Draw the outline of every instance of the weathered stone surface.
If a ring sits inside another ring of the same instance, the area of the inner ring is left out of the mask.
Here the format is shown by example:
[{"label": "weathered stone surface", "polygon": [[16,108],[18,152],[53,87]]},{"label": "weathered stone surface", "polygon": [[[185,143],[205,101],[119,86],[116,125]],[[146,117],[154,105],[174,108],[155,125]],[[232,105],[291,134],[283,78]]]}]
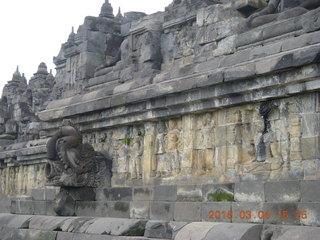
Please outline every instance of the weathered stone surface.
[{"label": "weathered stone surface", "polygon": [[15,200],[13,201],[12,202],[12,212],[18,214],[25,214],[30,215],[34,214],[34,202],[31,200]]},{"label": "weathered stone surface", "polygon": [[157,201],[176,201],[177,197],[177,186],[173,185],[174,186],[155,186],[154,191],[154,200]]},{"label": "weathered stone surface", "polygon": [[232,222],[239,223],[258,223],[262,224],[264,222],[263,213],[263,202],[234,202],[236,203],[232,203]]},{"label": "weathered stone surface", "polygon": [[74,238],[74,234],[72,233],[59,232],[58,231],[56,240],[73,240]]},{"label": "weathered stone surface", "polygon": [[212,229],[208,231],[207,235],[203,238],[204,240],[215,239],[227,240],[228,239],[246,239],[259,240],[260,238],[261,233],[262,229],[262,225],[246,224],[219,224],[217,225],[212,227]]},{"label": "weathered stone surface", "polygon": [[178,185],[177,188],[177,201],[180,202],[201,202],[202,200],[202,189],[201,185]]},{"label": "weathered stone surface", "polygon": [[296,212],[298,209],[298,203],[293,203],[288,202],[290,203],[264,203],[263,211],[264,217],[264,223],[269,224],[295,224],[295,225],[299,224],[300,220],[296,218]]},{"label": "weathered stone surface", "polygon": [[175,239],[176,236],[181,229],[189,223],[185,222],[180,222],[170,221],[169,223],[169,227],[172,234],[172,239]]},{"label": "weathered stone surface", "polygon": [[174,206],[174,221],[200,221],[201,217],[201,203],[183,202],[176,202]]},{"label": "weathered stone surface", "polygon": [[133,199],[134,201],[138,201],[153,200],[153,190],[154,192],[153,188],[134,188],[133,191]]},{"label": "weathered stone surface", "polygon": [[320,190],[320,182],[316,180],[314,181],[301,181],[301,202],[305,203],[308,202],[320,202],[320,198],[319,194]]},{"label": "weathered stone surface", "polygon": [[12,239],[23,240],[44,239],[51,240],[56,240],[57,232],[45,231],[36,230],[32,229],[17,229],[12,231]]},{"label": "weathered stone surface", "polygon": [[2,240],[12,240],[12,234],[14,230],[14,229],[7,228],[3,227],[0,227],[0,231],[1,237]]},{"label": "weathered stone surface", "polygon": [[319,227],[320,225],[320,218],[319,214],[318,214],[320,210],[320,206],[319,202],[315,202],[317,203],[300,203],[298,204],[298,208],[297,217],[299,218],[302,225],[310,226],[314,226]]},{"label": "weathered stone surface", "polygon": [[137,219],[147,219],[149,218],[150,206],[150,202],[148,201],[133,201],[131,202],[130,203],[130,218]]},{"label": "weathered stone surface", "polygon": [[51,201],[55,200],[55,197],[57,193],[57,189],[32,189],[31,195],[33,199],[33,200],[44,201],[46,200]]},{"label": "weathered stone surface", "polygon": [[106,235],[123,236],[143,236],[146,224],[146,221],[142,220],[127,219],[107,218],[100,218],[102,219],[97,219],[93,221],[91,225],[87,228],[86,233],[93,234],[102,234]]},{"label": "weathered stone surface", "polygon": [[238,182],[240,183],[235,183],[234,195],[235,201],[246,202],[264,202],[265,200],[265,195],[264,191],[265,191],[264,187],[265,183],[263,182]]},{"label": "weathered stone surface", "polygon": [[156,238],[167,239],[171,239],[172,235],[171,229],[168,222],[160,221],[153,221],[151,220],[147,222],[145,231],[144,235],[145,237]]},{"label": "weathered stone surface", "polygon": [[183,240],[187,239],[194,240],[205,239],[205,238],[210,230],[214,227],[219,225],[222,223],[213,223],[199,222],[196,222],[188,224],[181,229],[177,234],[175,238],[175,240]]},{"label": "weathered stone surface", "polygon": [[84,201],[78,201],[76,205],[76,215],[79,216],[101,216],[101,217],[105,216],[119,218],[129,218],[130,216],[130,202],[119,202],[121,201],[116,202],[110,201],[106,202]]},{"label": "weathered stone surface", "polygon": [[228,214],[232,209],[232,203],[230,202],[208,202],[206,203],[202,203],[202,214],[201,212],[202,221],[219,222],[231,222],[232,220],[232,216],[229,216]]},{"label": "weathered stone surface", "polygon": [[109,189],[105,189],[104,192],[105,195],[107,200],[110,201],[131,201],[132,199],[132,188],[111,188]]},{"label": "weathered stone surface", "polygon": [[0,213],[10,213],[11,211],[11,199],[8,197],[0,197]]},{"label": "weathered stone surface", "polygon": [[174,203],[164,202],[155,201],[150,203],[150,219],[153,220],[163,220],[168,221],[173,220],[174,212]]},{"label": "weathered stone surface", "polygon": [[61,217],[43,216],[33,216],[30,221],[29,228],[31,229],[44,230],[51,231],[55,231],[59,230],[65,221],[69,219],[68,217]]},{"label": "weathered stone surface", "polygon": [[284,181],[280,182],[269,182],[265,183],[265,193],[266,201],[269,202],[296,202],[300,201],[301,197],[301,191],[300,182],[298,181],[289,181],[287,182]]}]

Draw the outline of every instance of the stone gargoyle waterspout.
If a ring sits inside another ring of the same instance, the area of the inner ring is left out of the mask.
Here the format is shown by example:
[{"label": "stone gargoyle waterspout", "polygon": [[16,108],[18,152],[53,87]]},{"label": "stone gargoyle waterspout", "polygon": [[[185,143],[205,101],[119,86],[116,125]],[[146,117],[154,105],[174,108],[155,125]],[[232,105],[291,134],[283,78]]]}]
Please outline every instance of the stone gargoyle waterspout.
[{"label": "stone gargoyle waterspout", "polygon": [[82,143],[82,137],[79,131],[72,126],[69,121],[64,120],[63,125],[51,138],[47,143],[47,150],[48,162],[46,166],[46,171],[47,185],[69,187],[96,187],[110,175],[107,172],[107,166],[106,159],[101,155],[94,151],[93,147],[90,144]]}]

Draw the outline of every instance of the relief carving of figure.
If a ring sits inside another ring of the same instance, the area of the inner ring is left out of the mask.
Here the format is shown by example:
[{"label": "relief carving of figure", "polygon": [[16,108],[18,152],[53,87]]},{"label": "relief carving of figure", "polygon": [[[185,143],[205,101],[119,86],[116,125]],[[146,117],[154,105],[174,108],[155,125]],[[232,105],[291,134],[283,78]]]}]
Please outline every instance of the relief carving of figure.
[{"label": "relief carving of figure", "polygon": [[277,12],[281,3],[281,1],[285,1],[283,0],[270,0],[267,7],[266,7],[260,11],[251,15],[248,19],[248,26],[253,28],[273,21],[278,20],[286,19],[304,14],[310,10],[317,8],[320,6],[320,1],[318,0],[306,0],[296,6],[282,12]]},{"label": "relief carving of figure", "polygon": [[46,167],[47,185],[71,187],[95,187],[99,184],[103,177],[106,177],[106,161],[94,151],[93,147],[88,143],[83,144],[81,134],[72,126],[68,120],[64,120],[63,125],[50,139],[47,144],[47,155],[49,160]]},{"label": "relief carving of figure", "polygon": [[133,137],[133,142],[131,150],[131,155],[130,168],[131,178],[134,179],[138,178],[142,178],[142,161],[144,142],[144,133],[143,131],[136,128],[133,129],[133,133],[134,139]]}]

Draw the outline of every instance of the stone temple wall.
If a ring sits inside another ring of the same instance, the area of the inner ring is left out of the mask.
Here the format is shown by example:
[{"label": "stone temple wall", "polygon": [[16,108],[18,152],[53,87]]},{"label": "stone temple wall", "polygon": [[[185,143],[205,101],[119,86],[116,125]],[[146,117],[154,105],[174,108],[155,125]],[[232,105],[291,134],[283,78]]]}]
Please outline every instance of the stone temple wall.
[{"label": "stone temple wall", "polygon": [[[132,186],[148,184],[207,183],[218,183],[262,180],[266,181],[285,180],[318,180],[318,142],[319,134],[316,123],[320,117],[319,110],[319,93],[312,93],[293,97],[269,101],[262,104],[248,104],[210,112],[194,114],[188,114],[175,118],[159,121],[155,121],[84,134],[84,140],[92,144],[96,150],[109,152],[113,159],[113,186]],[[269,110],[268,115],[264,117],[261,112],[265,108]]]},{"label": "stone temple wall", "polygon": [[[34,78],[36,90],[27,92],[18,102],[1,100],[1,109],[6,115],[1,119],[2,134],[0,138],[5,144],[0,153],[1,182],[0,194],[15,196],[31,195],[33,199],[15,200],[12,204],[12,212],[19,214],[52,214],[44,209],[35,208],[34,201],[39,201],[46,206],[46,198],[38,197],[33,188],[42,188],[45,193],[43,164],[47,162],[45,143],[61,126],[64,119],[70,119],[75,127],[82,133],[83,142],[88,143],[113,162],[111,186],[100,186],[96,190],[96,196],[85,200],[77,199],[76,211],[78,215],[97,215],[102,214],[114,217],[149,218],[159,219],[165,208],[170,210],[171,218],[163,220],[196,221],[207,219],[207,198],[202,198],[207,184],[232,196],[227,206],[239,210],[238,202],[244,202],[248,208],[253,201],[262,209],[283,210],[308,208],[313,215],[318,211],[320,199],[300,187],[310,184],[315,188],[320,179],[320,154],[319,150],[320,124],[320,34],[319,7],[290,12],[285,11],[299,5],[300,1],[283,0],[275,16],[281,16],[253,26],[246,17],[254,10],[267,6],[265,1],[237,1],[175,0],[164,11],[149,15],[133,12],[113,17],[111,5],[106,0],[98,17],[87,17],[76,33],[72,32],[54,60],[58,72],[53,80],[42,64]],[[136,189],[161,189],[174,189],[175,195],[180,189],[191,194],[201,192],[200,199],[188,201],[166,195],[141,198],[135,196]],[[258,182],[266,198],[236,198],[243,193],[237,186],[251,186]],[[14,96],[23,91],[19,85],[26,82],[18,72],[7,86]],[[292,224],[319,225],[319,214],[308,221],[288,222]],[[138,217],[134,213],[139,212],[145,200],[148,206],[145,215]],[[287,188],[296,190],[293,199],[282,193]],[[27,99],[31,111],[21,111],[21,103]],[[213,201],[210,209],[216,209],[224,204]],[[274,195],[269,188],[276,182],[278,187]]]}]

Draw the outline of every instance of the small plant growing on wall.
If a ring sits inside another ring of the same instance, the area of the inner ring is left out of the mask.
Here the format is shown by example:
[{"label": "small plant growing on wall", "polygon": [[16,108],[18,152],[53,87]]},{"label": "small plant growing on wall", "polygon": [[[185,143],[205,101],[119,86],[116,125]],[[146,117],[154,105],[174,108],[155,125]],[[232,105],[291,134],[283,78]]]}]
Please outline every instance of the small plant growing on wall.
[{"label": "small plant growing on wall", "polygon": [[122,140],[123,144],[128,145],[130,145],[133,139],[134,138],[125,137],[127,138],[125,138]]}]

